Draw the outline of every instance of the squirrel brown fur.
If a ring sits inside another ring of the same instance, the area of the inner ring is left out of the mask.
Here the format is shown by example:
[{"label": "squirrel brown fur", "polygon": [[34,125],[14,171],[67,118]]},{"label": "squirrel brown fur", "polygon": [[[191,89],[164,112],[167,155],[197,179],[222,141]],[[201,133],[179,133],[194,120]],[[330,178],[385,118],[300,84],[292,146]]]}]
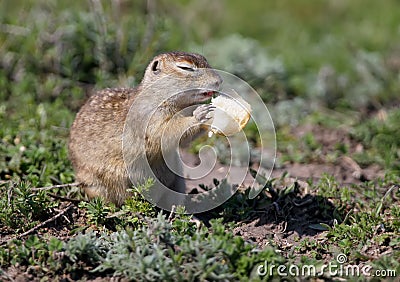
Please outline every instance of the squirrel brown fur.
[{"label": "squirrel brown fur", "polygon": [[[180,52],[171,52],[157,55],[146,68],[142,82],[136,88],[126,88],[104,89],[92,95],[79,111],[70,131],[69,155],[76,174],[76,179],[89,198],[100,197],[121,206],[130,194],[129,189],[134,185],[142,184],[148,178],[154,175],[162,184],[178,192],[184,192],[184,181],[167,166],[165,155],[174,163],[175,169],[179,170],[179,159],[176,149],[179,142],[187,140],[204,130],[205,121],[209,119],[213,109],[211,105],[202,103],[211,98],[213,91],[217,91],[221,83],[221,78],[210,66],[205,58],[199,54]],[[147,164],[152,169],[151,174],[147,168]]]}]

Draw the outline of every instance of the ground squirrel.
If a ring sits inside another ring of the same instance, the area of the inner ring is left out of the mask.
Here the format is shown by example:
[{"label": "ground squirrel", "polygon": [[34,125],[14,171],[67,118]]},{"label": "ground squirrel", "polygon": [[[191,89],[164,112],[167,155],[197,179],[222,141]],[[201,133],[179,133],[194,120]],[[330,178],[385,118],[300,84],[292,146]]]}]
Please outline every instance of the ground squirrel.
[{"label": "ground squirrel", "polygon": [[[77,180],[89,198],[100,196],[120,206],[130,194],[126,190],[132,187],[132,182],[140,183],[150,176],[143,167],[144,157],[148,160],[150,166],[155,175],[163,184],[176,191],[184,192],[184,184],[182,179],[174,174],[167,166],[161,152],[171,156],[179,162],[176,148],[177,136],[182,135],[183,139],[187,139],[203,130],[202,123],[208,120],[213,109],[209,104],[202,103],[211,98],[213,91],[217,91],[222,81],[220,76],[212,69],[205,58],[198,54],[179,52],[171,52],[157,55],[150,63],[146,69],[141,83],[136,88],[122,88],[102,90],[92,95],[79,111],[71,128],[69,144],[69,153],[76,175]],[[166,148],[161,148],[161,138],[165,138]],[[122,143],[124,137],[125,143],[125,148],[123,153]]]}]

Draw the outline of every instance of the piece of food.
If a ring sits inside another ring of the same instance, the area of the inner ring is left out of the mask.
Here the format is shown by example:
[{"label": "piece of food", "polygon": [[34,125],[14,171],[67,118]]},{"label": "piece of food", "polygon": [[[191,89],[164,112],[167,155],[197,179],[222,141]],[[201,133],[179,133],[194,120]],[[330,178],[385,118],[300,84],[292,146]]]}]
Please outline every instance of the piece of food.
[{"label": "piece of food", "polygon": [[215,106],[214,115],[209,136],[213,133],[222,135],[227,136],[232,135],[242,130],[247,123],[250,117],[251,108],[249,104],[241,98],[239,97],[232,98],[224,95],[219,96],[211,100],[211,104]]}]

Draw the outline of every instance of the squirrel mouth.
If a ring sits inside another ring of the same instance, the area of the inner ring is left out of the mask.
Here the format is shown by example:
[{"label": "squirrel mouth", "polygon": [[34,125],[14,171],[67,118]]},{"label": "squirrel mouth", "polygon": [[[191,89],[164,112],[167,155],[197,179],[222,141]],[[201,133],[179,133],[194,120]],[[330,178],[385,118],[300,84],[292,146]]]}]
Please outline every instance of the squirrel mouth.
[{"label": "squirrel mouth", "polygon": [[219,94],[215,91],[208,91],[204,92],[200,92],[198,97],[199,102],[202,102],[210,100],[212,98],[217,96]]},{"label": "squirrel mouth", "polygon": [[207,91],[209,92],[205,92],[201,94],[206,97],[211,98],[214,96],[215,92],[216,91]]}]

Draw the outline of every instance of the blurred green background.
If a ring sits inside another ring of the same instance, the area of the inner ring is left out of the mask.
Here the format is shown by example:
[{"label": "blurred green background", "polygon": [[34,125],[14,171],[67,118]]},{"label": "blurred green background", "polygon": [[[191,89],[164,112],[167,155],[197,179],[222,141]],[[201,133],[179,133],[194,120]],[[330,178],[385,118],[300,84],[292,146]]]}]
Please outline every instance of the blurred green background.
[{"label": "blurred green background", "polygon": [[[8,89],[24,80],[33,79],[30,92],[42,101],[51,96],[55,98],[79,84],[99,87],[124,84],[135,85],[140,81],[144,67],[155,53],[171,50],[198,51],[204,54],[214,67],[229,71],[246,79],[261,93],[267,102],[275,102],[299,97],[332,108],[340,106],[347,108],[373,107],[377,108],[398,99],[400,59],[400,4],[394,0],[388,0],[383,3],[371,0],[339,1],[312,0],[308,1],[237,1],[74,1],[2,1],[0,8],[1,31],[0,35],[1,53],[2,98],[7,98]],[[69,92],[64,98],[74,96]]]},{"label": "blurred green background", "polygon": [[[378,1],[370,0],[334,0],[226,1],[195,1],[185,0],[165,1],[80,1],[4,0],[0,3],[0,131],[0,178],[10,178],[14,174],[29,175],[39,182],[62,182],[74,180],[68,163],[65,146],[68,130],[76,112],[94,88],[137,85],[149,60],[157,53],[173,50],[196,51],[205,55],[213,67],[230,72],[244,79],[254,87],[268,105],[277,129],[296,126],[308,117],[316,117],[319,123],[327,121],[326,117],[340,117],[339,123],[347,122],[354,127],[382,109],[397,113],[400,97],[400,3],[395,0]],[[393,134],[397,132],[399,114],[388,114],[392,119],[388,129],[382,129],[385,136],[390,136],[388,154],[398,161],[399,141]],[[361,140],[373,141],[373,131],[378,132],[379,125],[369,123],[354,134]],[[47,159],[61,160],[49,164]],[[385,161],[391,163],[393,158]]]}]

